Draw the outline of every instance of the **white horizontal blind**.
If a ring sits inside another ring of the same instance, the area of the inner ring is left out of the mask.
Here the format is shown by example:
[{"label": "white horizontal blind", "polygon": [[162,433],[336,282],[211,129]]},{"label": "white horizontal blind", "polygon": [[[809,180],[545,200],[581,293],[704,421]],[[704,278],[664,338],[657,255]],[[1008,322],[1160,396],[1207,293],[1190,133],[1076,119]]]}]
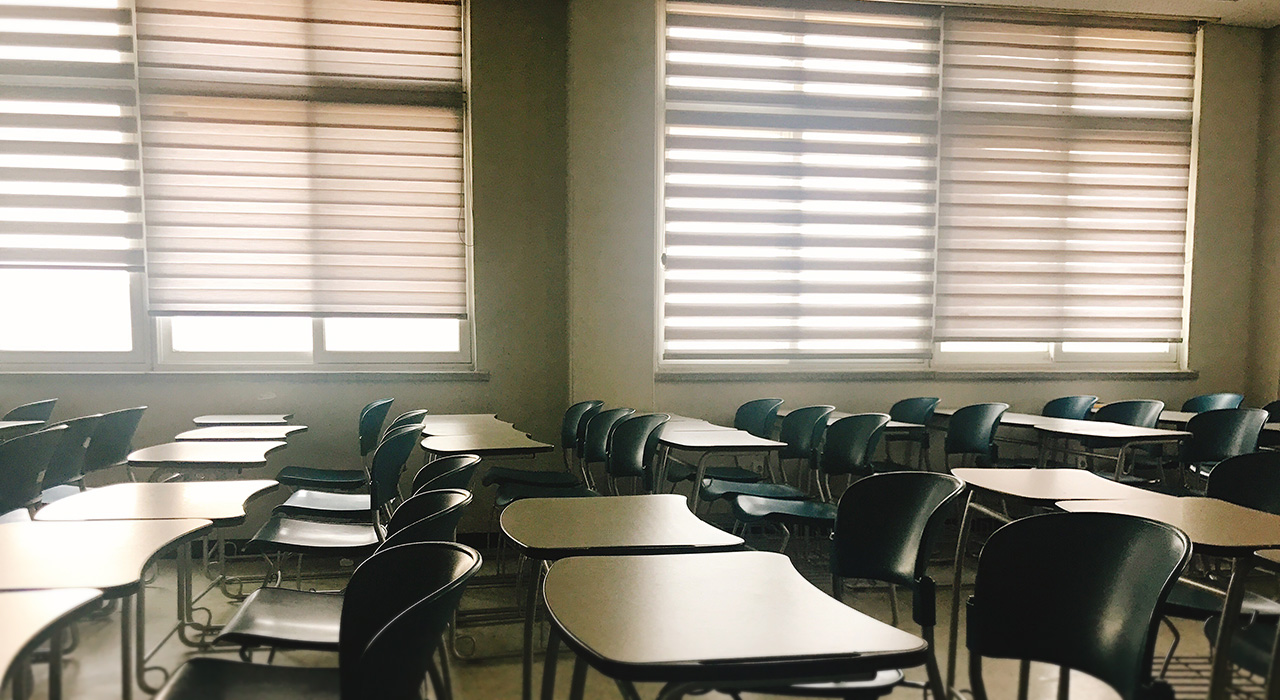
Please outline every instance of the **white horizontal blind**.
[{"label": "white horizontal blind", "polygon": [[153,314],[291,314],[315,316],[422,316],[467,317],[467,255],[463,193],[463,85],[461,8],[459,0],[412,2],[378,0],[138,0],[139,67],[142,92],[149,298]]},{"label": "white horizontal blind", "polygon": [[131,13],[113,0],[51,0],[0,4],[0,269],[91,269],[140,270],[142,264],[136,106]]},{"label": "white horizontal blind", "polygon": [[921,358],[929,355],[935,216],[938,21],[935,8],[814,0],[782,3],[741,0],[666,3],[663,360],[832,361],[856,358]]},{"label": "white horizontal blind", "polygon": [[1181,341],[1196,46],[1195,26],[1010,14],[948,9],[944,25],[943,130],[938,256],[937,339],[944,341]]}]

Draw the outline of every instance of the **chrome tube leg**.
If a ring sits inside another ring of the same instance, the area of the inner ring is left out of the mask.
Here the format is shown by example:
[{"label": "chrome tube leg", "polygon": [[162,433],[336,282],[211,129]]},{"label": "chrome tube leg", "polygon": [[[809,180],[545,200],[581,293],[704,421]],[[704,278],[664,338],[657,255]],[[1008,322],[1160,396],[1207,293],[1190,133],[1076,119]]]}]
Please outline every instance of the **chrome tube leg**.
[{"label": "chrome tube leg", "polygon": [[557,627],[553,623],[550,627],[544,658],[544,665],[542,679],[542,689],[541,696],[542,700],[554,700],[556,670],[560,640]]},{"label": "chrome tube leg", "polygon": [[1232,558],[1232,571],[1227,590],[1211,660],[1209,700],[1228,700],[1230,694],[1231,666],[1229,650],[1237,623],[1244,594],[1244,580],[1253,567],[1251,555]]},{"label": "chrome tube leg", "polygon": [[947,666],[947,687],[954,691],[956,679],[957,646],[959,635],[960,608],[962,600],[961,586],[962,580],[963,559],[971,524],[973,494],[971,490],[966,497],[956,548],[956,553],[953,568],[952,601]]}]

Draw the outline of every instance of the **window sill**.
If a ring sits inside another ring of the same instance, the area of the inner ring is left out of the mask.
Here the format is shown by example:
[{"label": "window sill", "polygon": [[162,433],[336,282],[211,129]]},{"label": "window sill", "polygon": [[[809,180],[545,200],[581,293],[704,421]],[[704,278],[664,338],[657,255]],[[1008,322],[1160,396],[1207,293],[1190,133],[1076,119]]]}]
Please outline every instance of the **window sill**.
[{"label": "window sill", "polygon": [[1191,381],[1198,378],[1198,370],[1166,369],[1134,370],[1126,369],[1110,370],[1061,368],[1035,369],[1018,368],[1001,370],[984,370],[966,369],[946,370],[928,369],[856,371],[852,370],[730,371],[656,371],[655,381],[665,383],[702,382],[822,382],[845,381],[997,381],[1085,380],[1171,381]]}]

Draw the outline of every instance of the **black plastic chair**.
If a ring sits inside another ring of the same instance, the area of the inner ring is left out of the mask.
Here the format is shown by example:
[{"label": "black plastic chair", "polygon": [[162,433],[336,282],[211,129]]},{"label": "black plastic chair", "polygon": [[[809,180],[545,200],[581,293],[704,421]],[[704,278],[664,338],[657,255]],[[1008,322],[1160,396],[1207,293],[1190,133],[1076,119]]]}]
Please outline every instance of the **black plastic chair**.
[{"label": "black plastic chair", "polygon": [[1053,399],[1045,404],[1041,412],[1041,416],[1079,420],[1084,420],[1089,416],[1091,410],[1098,400],[1098,396],[1082,395],[1066,396]]},{"label": "black plastic chair", "polygon": [[1186,535],[1172,526],[1145,519],[1107,513],[1052,513],[1015,520],[993,533],[981,552],[973,596],[968,601],[966,625],[971,687],[976,700],[987,700],[982,661],[984,656],[1043,662],[1086,673],[1108,684],[1126,700],[1172,697],[1172,688],[1158,688],[1150,673],[1158,619],[1156,613],[1191,555],[1191,544]]},{"label": "black plastic chair", "polygon": [[9,421],[37,421],[44,423],[49,421],[57,401],[56,398],[28,403],[15,407],[2,416],[0,420]]},{"label": "black plastic chair", "polygon": [[1201,395],[1193,397],[1185,401],[1181,408],[1181,412],[1199,413],[1211,410],[1240,408],[1244,398],[1241,394],[1224,392]]},{"label": "black plastic chair", "polygon": [[573,467],[578,463],[577,450],[577,437],[579,430],[579,424],[583,425],[603,407],[603,401],[584,401],[572,405],[566,410],[562,420],[561,431],[561,442],[565,471],[550,471],[496,466],[488,469],[482,479],[482,485],[487,486],[513,483],[530,485],[571,488],[581,486],[582,482],[573,472]]},{"label": "black plastic chair", "polygon": [[992,402],[969,405],[956,410],[949,419],[944,442],[944,452],[946,456],[947,468],[950,469],[952,456],[960,456],[962,463],[970,459],[979,467],[995,467],[999,456],[994,437],[1001,418],[1009,407],[1006,403]]},{"label": "black plastic chair", "polygon": [[[286,466],[280,470],[276,478],[282,485],[322,491],[346,491],[362,489],[368,482],[368,475],[365,469],[336,469],[296,466]],[[376,447],[383,434],[382,427],[394,399],[389,398],[372,401],[361,410],[358,421],[358,444],[360,458],[365,459]]]},{"label": "black plastic chair", "polygon": [[1146,400],[1140,399],[1111,402],[1103,405],[1091,416],[1092,420],[1116,423],[1138,427],[1150,428],[1155,427],[1161,413],[1164,409],[1164,402],[1157,400]]},{"label": "black plastic chair", "polygon": [[[845,579],[867,579],[889,584],[894,626],[898,624],[895,586],[911,590],[913,618],[932,651],[925,660],[931,684],[941,688],[942,680],[934,653],[934,628],[936,624],[936,585],[927,570],[937,536],[949,511],[946,507],[964,491],[965,484],[954,476],[928,472],[899,471],[869,476],[850,485],[840,498],[831,543],[832,594],[838,600],[844,601]],[[902,678],[901,672],[881,672],[875,679],[863,682],[810,684],[763,692],[814,697],[865,697],[889,692]]]},{"label": "black plastic chair", "polygon": [[250,540],[249,550],[265,553],[325,554],[355,558],[369,555],[385,537],[385,522],[398,493],[398,482],[405,463],[419,441],[421,430],[416,426],[405,426],[387,435],[374,451],[370,473],[370,496],[368,522],[347,522],[312,520],[294,517],[285,512],[275,512]]},{"label": "black plastic chair", "polygon": [[618,422],[614,427],[609,440],[605,469],[607,484],[611,494],[619,496],[618,479],[637,479],[637,492],[647,491],[649,487],[650,469],[653,455],[650,438],[663,425],[669,420],[670,415],[662,413],[629,416]]},{"label": "black plastic chair", "polygon": [[[253,647],[338,651],[343,594],[318,592],[274,587],[263,587],[252,593],[222,629],[213,643],[240,645],[242,657],[247,657]],[[461,490],[424,491],[408,499],[399,506],[387,525],[387,539],[377,547],[379,551],[402,544],[418,542],[455,540],[457,524],[473,499],[469,492]]]},{"label": "black plastic chair", "polygon": [[103,413],[91,436],[85,453],[83,472],[87,474],[118,466],[127,466],[127,458],[132,450],[132,441],[147,406],[140,406]]},{"label": "black plastic chair", "polygon": [[[824,434],[828,419],[835,407],[827,405],[817,405],[800,408],[790,412],[782,420],[778,440],[787,444],[779,452],[779,464],[785,459],[799,460],[795,482],[799,485],[802,476],[812,473],[812,469],[807,469],[814,461],[815,453]],[[700,487],[700,499],[708,504],[734,495],[750,495],[771,498],[783,498],[791,500],[802,500],[808,497],[806,492],[799,488],[785,483],[749,482],[705,478]],[[785,481],[785,469],[781,469]]]},{"label": "black plastic chair", "polygon": [[736,410],[733,427],[761,438],[771,438],[773,434],[773,429],[776,422],[778,409],[783,403],[783,399],[767,398],[751,400],[743,404]]},{"label": "black plastic chair", "polygon": [[[887,461],[886,470],[894,464],[890,450],[890,445],[898,443],[916,444],[917,453],[917,466],[923,470],[931,470],[930,447],[930,431],[928,426],[940,401],[938,397],[913,397],[897,401],[889,410],[890,420],[897,422],[916,424],[923,427],[906,430],[896,430],[886,433],[883,438]],[[904,459],[901,463],[905,465],[908,460]]]},{"label": "black plastic chair", "polygon": [[43,479],[51,458],[68,430],[67,426],[56,426],[12,438],[0,443],[0,514],[20,509],[33,509],[40,504]]},{"label": "black plastic chair", "polygon": [[469,579],[480,569],[481,557],[474,549],[454,543],[433,542],[402,545],[381,550],[362,563],[353,574],[342,605],[337,668],[265,665],[210,658],[194,658],[179,668],[155,697],[161,700],[218,700],[235,697],[244,700],[358,700],[362,698],[418,698],[424,677],[430,677],[435,687],[435,697],[450,697],[433,659]]},{"label": "black plastic chair", "polygon": [[415,474],[411,487],[411,493],[415,495],[423,491],[446,489],[457,489],[469,491],[481,460],[478,455],[468,454],[448,456],[428,463]]},{"label": "black plastic chair", "polygon": [[595,480],[591,472],[593,464],[604,464],[607,460],[608,443],[611,432],[618,422],[634,414],[634,409],[620,407],[599,411],[588,420],[581,444],[579,465],[583,482],[588,488],[595,489]]},{"label": "black plastic chair", "polygon": [[1256,451],[1260,433],[1268,417],[1266,410],[1254,408],[1214,409],[1198,413],[1188,420],[1186,429],[1193,436],[1181,443],[1179,462],[1184,469],[1183,476],[1194,480],[1207,478],[1218,463],[1228,458]]},{"label": "black plastic chair", "polygon": [[49,503],[64,497],[83,491],[83,482],[85,457],[90,441],[98,423],[102,417],[99,413],[62,422],[57,425],[67,426],[67,430],[51,457],[42,482],[42,503]]},{"label": "black plastic chair", "polygon": [[784,537],[780,551],[784,551],[791,535],[788,525],[797,525],[824,528],[832,527],[837,515],[837,509],[831,498],[830,476],[847,476],[852,479],[870,474],[873,454],[889,417],[884,413],[857,414],[840,419],[828,427],[816,460],[820,472],[818,482],[822,500],[800,500],[744,495],[733,496],[729,500],[737,525],[742,526],[763,521],[771,522],[783,529]]}]

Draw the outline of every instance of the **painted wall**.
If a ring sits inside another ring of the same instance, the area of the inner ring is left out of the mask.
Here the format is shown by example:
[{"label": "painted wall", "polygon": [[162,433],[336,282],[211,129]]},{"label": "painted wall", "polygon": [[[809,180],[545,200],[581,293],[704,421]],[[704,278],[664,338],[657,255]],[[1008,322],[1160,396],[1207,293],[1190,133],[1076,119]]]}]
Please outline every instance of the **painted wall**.
[{"label": "painted wall", "polygon": [[[422,375],[301,374],[7,375],[0,386],[0,407],[40,398],[59,396],[55,419],[137,405],[148,405],[134,445],[156,444],[192,427],[190,419],[199,414],[231,412],[293,412],[310,430],[292,439],[290,446],[272,459],[264,474],[270,475],[286,463],[354,468],[359,465],[355,434],[359,409],[373,398],[395,397],[392,414],[423,407],[435,413],[494,412],[544,441],[558,444],[560,415],[567,401],[567,348],[565,212],[565,95],[566,9],[563,2],[527,2],[523,0],[472,0],[473,106],[475,312],[479,367],[488,373],[488,381],[438,381]],[[482,489],[462,529],[481,529],[488,523],[488,489]],[[544,456],[547,465],[559,464],[558,454]]]},{"label": "painted wall", "polygon": [[[938,395],[949,405],[992,400],[1007,401],[1017,410],[1037,411],[1048,398],[1069,393],[1095,393],[1107,400],[1150,396],[1176,405],[1191,395],[1211,391],[1240,391],[1249,386],[1247,365],[1249,276],[1238,273],[1251,267],[1255,210],[1255,173],[1262,35],[1258,30],[1211,26],[1205,32],[1203,99],[1192,292],[1190,362],[1199,378],[1159,376],[1144,379],[1056,378],[985,379],[973,374],[915,379],[841,376],[780,381],[677,381],[655,377],[653,366],[657,288],[656,221],[659,207],[655,193],[660,157],[656,141],[655,72],[658,61],[658,11],[652,0],[572,0],[570,7],[569,84],[569,256],[573,318],[570,330],[572,399],[599,398],[611,403],[729,421],[740,402],[763,396],[778,396],[791,404],[830,403],[847,410],[886,410],[894,400],[913,395]],[[1254,402],[1271,400],[1275,386],[1249,397]]]},{"label": "painted wall", "polygon": [[1254,278],[1252,301],[1251,381],[1250,390],[1260,395],[1280,395],[1280,315],[1276,314],[1280,306],[1280,28],[1274,28],[1265,33],[1263,48],[1263,72],[1258,150],[1258,213],[1255,233]]}]

